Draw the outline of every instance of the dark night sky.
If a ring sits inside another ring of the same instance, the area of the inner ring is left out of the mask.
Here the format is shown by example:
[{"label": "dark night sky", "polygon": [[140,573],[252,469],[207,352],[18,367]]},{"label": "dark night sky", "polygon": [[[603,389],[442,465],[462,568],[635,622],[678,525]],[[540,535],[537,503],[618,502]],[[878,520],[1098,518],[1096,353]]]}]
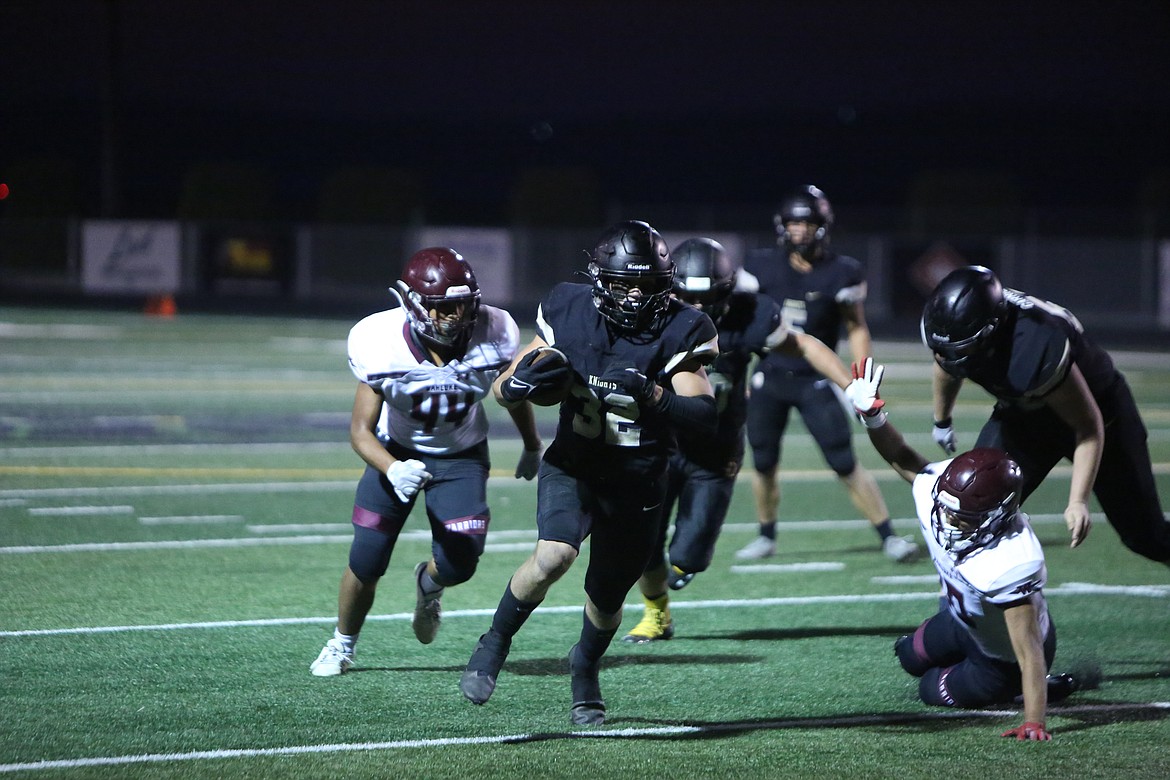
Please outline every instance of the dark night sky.
[{"label": "dark night sky", "polygon": [[916,173],[937,168],[1005,169],[1019,182],[1026,203],[1087,206],[1103,196],[1131,201],[1148,169],[1170,167],[1170,2],[888,2],[601,1],[421,2],[221,0],[0,0],[0,174],[29,157],[66,157],[77,166],[83,211],[96,209],[104,95],[113,94],[121,211],[148,216],[172,215],[179,183],[190,164],[208,160],[246,160],[272,170],[285,214],[308,217],[326,172],[344,164],[386,165],[410,171],[426,183],[432,213],[456,219],[493,219],[518,169],[530,165],[582,165],[598,172],[606,198],[630,201],[745,202],[773,199],[778,190],[805,179],[819,182],[841,203],[900,206]]}]

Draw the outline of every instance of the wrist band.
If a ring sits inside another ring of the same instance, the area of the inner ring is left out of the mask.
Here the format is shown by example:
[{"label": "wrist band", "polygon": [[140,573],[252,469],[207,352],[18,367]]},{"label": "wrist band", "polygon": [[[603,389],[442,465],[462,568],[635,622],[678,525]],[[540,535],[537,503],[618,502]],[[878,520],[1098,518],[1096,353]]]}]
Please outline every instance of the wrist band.
[{"label": "wrist band", "polygon": [[934,427],[942,429],[952,427],[953,419],[949,416],[941,420],[934,420]]}]

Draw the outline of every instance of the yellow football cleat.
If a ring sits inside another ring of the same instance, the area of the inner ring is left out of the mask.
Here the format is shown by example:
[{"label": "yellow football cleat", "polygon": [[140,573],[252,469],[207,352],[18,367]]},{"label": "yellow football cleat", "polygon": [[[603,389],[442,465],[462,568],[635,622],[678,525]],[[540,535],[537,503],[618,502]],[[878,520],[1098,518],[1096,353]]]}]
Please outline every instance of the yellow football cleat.
[{"label": "yellow football cleat", "polygon": [[643,597],[645,604],[645,610],[642,619],[628,634],[623,637],[624,642],[641,644],[661,640],[670,640],[673,636],[674,630],[669,608],[669,599],[665,594],[657,599],[650,599]]}]

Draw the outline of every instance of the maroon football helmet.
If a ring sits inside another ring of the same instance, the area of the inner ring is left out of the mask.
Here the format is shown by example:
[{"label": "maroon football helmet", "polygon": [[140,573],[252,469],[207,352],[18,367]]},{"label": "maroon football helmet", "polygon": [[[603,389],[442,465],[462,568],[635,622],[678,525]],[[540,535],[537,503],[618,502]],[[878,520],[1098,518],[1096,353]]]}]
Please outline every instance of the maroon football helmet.
[{"label": "maroon football helmet", "polygon": [[989,544],[1004,532],[1018,512],[1023,479],[1019,466],[1006,452],[993,448],[978,448],[954,457],[935,484],[932,495],[934,502],[931,523],[935,538],[943,548],[961,557]]},{"label": "maroon football helmet", "polygon": [[396,283],[408,319],[413,329],[424,342],[437,349],[464,348],[477,319],[481,296],[478,284],[470,265],[453,248],[431,247],[417,251],[408,261],[401,277]]}]

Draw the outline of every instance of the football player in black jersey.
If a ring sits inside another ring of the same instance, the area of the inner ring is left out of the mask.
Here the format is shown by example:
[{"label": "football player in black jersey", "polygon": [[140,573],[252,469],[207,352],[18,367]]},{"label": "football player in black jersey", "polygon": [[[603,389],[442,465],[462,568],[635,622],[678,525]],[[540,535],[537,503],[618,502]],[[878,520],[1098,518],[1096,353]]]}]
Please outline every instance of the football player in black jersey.
[{"label": "football player in black jersey", "polygon": [[964,379],[974,381],[997,400],[991,416],[980,432],[976,446],[1005,449],[1020,464],[1024,477],[1022,495],[1026,499],[1061,459],[1072,460],[1072,475],[1065,519],[1074,548],[1083,542],[1092,526],[1087,502],[1091,490],[1126,547],[1154,561],[1170,564],[1170,527],[1160,503],[1147,444],[1147,432],[1125,377],[1116,369],[1109,354],[1086,336],[1080,323],[1066,308],[1004,286],[992,271],[979,265],[952,270],[938,285],[926,303],[921,322],[922,339],[935,358],[933,383],[934,439],[950,454],[957,449],[951,414]]},{"label": "football player in black jersey", "polygon": [[[598,677],[598,664],[620,625],[624,600],[642,572],[656,539],[664,497],[667,458],[674,445],[673,429],[686,426],[713,436],[717,418],[714,397],[703,366],[717,355],[717,332],[709,316],[670,297],[674,268],[665,240],[646,222],[626,221],[609,228],[589,254],[589,284],[560,283],[545,296],[537,312],[537,335],[492,385],[497,398],[506,408],[522,402],[569,367],[573,381],[560,405],[558,428],[539,468],[537,510],[538,541],[534,552],[514,573],[493,616],[490,629],[480,637],[459,684],[464,697],[483,705],[492,694],[514,637],[550,588],[573,564],[587,535],[592,539],[584,582],[586,598],[580,639],[569,652],[572,699],[570,718],[577,725],[600,725],[606,718]],[[535,358],[549,344],[556,347],[563,359]]]},{"label": "football player in black jersey", "polygon": [[[678,450],[672,454],[668,471],[668,490],[660,525],[658,541],[638,585],[645,603],[643,618],[622,640],[638,644],[671,638],[674,632],[667,588],[680,589],[708,567],[731,500],[736,478],[745,456],[744,429],[747,413],[746,382],[748,367],[755,356],[779,350],[787,354],[806,357],[818,371],[844,389],[851,381],[850,373],[832,350],[807,334],[790,332],[781,321],[779,304],[767,296],[734,290],[739,267],[721,244],[709,238],[692,238],[678,245],[671,254],[675,264],[674,296],[711,316],[718,330],[719,355],[708,369],[719,417],[716,436],[699,436],[686,427],[677,430]],[[674,532],[669,548],[669,564],[663,555],[671,510],[677,504]]]},{"label": "football player in black jersey", "polygon": [[[735,554],[739,559],[758,559],[773,556],[780,495],[777,473],[781,454],[781,442],[793,409],[798,411],[826,461],[845,486],[854,505],[869,520],[880,537],[884,553],[897,562],[915,561],[920,550],[912,540],[895,535],[883,496],[873,475],[858,462],[853,449],[851,421],[831,383],[802,357],[773,351],[761,360],[752,378],[748,408],[748,438],[752,451],[759,536]],[[831,251],[828,246],[834,213],[821,189],[805,185],[783,200],[773,220],[778,234],[777,246],[748,254],[744,269],[758,280],[759,290],[781,304],[783,321],[791,331],[806,333],[836,351],[841,330],[845,330],[853,360],[859,362],[871,354],[871,338],[864,312],[867,285],[860,261]]]}]

